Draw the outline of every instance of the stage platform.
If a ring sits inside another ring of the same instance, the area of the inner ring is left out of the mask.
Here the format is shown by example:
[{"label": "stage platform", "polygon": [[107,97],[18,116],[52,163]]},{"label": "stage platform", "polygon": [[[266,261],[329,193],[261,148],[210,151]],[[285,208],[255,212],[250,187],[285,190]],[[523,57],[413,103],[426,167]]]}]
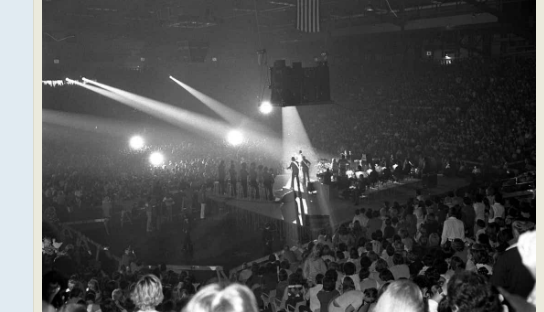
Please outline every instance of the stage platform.
[{"label": "stage platform", "polygon": [[[420,179],[407,179],[399,183],[389,182],[368,190],[360,200],[358,205],[354,205],[353,200],[343,198],[334,190],[329,190],[329,187],[318,182],[314,184],[316,188],[316,192],[309,192],[302,185],[299,193],[296,186],[294,190],[290,190],[290,175],[281,175],[276,177],[274,188],[275,201],[269,201],[235,198],[217,195],[209,195],[213,200],[268,217],[289,222],[295,222],[295,192],[302,200],[303,214],[311,216],[329,216],[333,227],[337,226],[352,219],[355,209],[362,208],[377,210],[381,208],[386,200],[392,205],[395,201],[402,205],[411,197],[416,197],[416,190],[421,190],[423,196],[431,196],[442,195],[450,191],[467,186],[468,182],[461,178],[439,176],[437,186],[432,188],[424,188]],[[296,199],[296,203],[300,206],[300,200]],[[299,216],[302,213],[299,207]]]}]

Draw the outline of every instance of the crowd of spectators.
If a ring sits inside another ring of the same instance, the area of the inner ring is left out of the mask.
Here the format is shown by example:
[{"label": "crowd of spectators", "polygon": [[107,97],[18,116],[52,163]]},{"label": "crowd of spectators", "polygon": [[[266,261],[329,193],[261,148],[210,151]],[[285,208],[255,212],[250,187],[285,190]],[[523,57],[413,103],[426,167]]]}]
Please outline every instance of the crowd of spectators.
[{"label": "crowd of spectators", "polygon": [[[273,304],[276,310],[301,311],[394,311],[394,306],[403,311],[502,311],[504,305],[515,311],[535,310],[536,229],[536,201],[523,201],[513,198],[507,200],[492,188],[484,187],[449,193],[446,197],[427,198],[419,192],[404,204],[385,202],[380,210],[357,209],[353,220],[339,227],[332,236],[324,233],[304,248],[300,246],[286,247],[282,252],[271,256],[267,264],[249,264],[237,275],[237,281],[245,284],[252,289],[261,308],[266,309]],[[406,293],[395,292],[387,294],[392,284],[404,289]],[[396,300],[404,300],[400,305]]]},{"label": "crowd of spectators", "polygon": [[[373,64],[351,60],[349,64],[334,60],[335,71],[341,71],[342,75],[333,80],[333,90],[337,90],[342,109],[335,106],[318,106],[300,109],[303,121],[313,146],[325,155],[338,155],[340,151],[353,151],[353,160],[364,154],[391,166],[394,162],[403,168],[403,162],[408,160],[416,167],[421,167],[423,157],[432,158],[437,171],[444,171],[449,165],[470,171],[473,163],[483,167],[492,165],[500,169],[508,169],[508,163],[524,162],[525,168],[534,168],[536,154],[535,133],[535,72],[534,59],[521,59],[457,59],[450,65],[439,65],[434,63],[406,64],[372,62]],[[237,148],[227,147],[224,143],[194,138],[178,143],[147,147],[164,153],[168,162],[159,170],[149,170],[148,158],[128,150],[97,149],[101,142],[67,145],[65,140],[48,140],[43,146],[43,185],[45,209],[55,205],[57,214],[62,219],[82,207],[100,207],[106,197],[115,202],[146,199],[153,191],[159,200],[164,200],[164,190],[185,189],[190,184],[197,190],[202,184],[212,189],[214,181],[220,181],[220,193],[228,193],[227,183],[234,178],[242,182],[241,164],[246,163],[248,172],[253,165],[258,175],[253,174],[249,183],[242,183],[242,192],[233,183],[228,195],[251,196],[272,199],[270,192],[262,193],[265,189],[263,172],[265,168],[272,176],[285,172],[285,160],[279,160],[277,155],[266,155],[261,147],[267,142],[257,142]],[[231,164],[235,164],[236,178],[229,172]],[[221,160],[225,162],[225,173],[219,172]],[[199,201],[195,192],[194,203]]]},{"label": "crowd of spectators", "polygon": [[420,156],[433,157],[445,167],[449,162],[459,164],[468,161],[482,165],[487,164],[501,168],[507,163],[528,161],[528,165],[534,165],[536,152],[536,83],[535,58],[490,59],[471,58],[467,59],[456,59],[449,65],[441,65],[434,62],[424,62],[403,64],[401,60],[391,62],[331,59],[331,88],[337,105],[305,107],[298,108],[313,146],[334,155],[344,150],[353,151],[357,157],[362,153],[370,154],[379,159],[393,155],[400,159],[409,158],[415,163]]},{"label": "crowd of spectators", "polygon": [[[270,256],[268,261],[260,265],[256,263],[247,264],[221,283],[240,283],[250,296],[243,302],[254,302],[256,311],[390,311],[395,307],[404,311],[502,311],[505,305],[512,311],[534,311],[536,304],[534,288],[536,284],[536,200],[523,201],[513,198],[506,199],[494,189],[482,187],[451,192],[445,197],[428,198],[420,192],[403,204],[385,202],[380,210],[357,209],[352,221],[340,226],[333,235],[325,233],[305,246],[285,246],[284,250]],[[199,291],[221,290],[217,278],[197,281],[190,272],[175,273],[160,266],[152,268],[136,262],[128,249],[118,270],[106,273],[100,266],[90,270],[74,271],[67,280],[61,270],[50,271],[43,276],[43,305],[66,311],[77,311],[77,307],[86,307],[88,311],[137,311],[147,309],[159,311],[180,311],[202,296]],[[160,290],[155,296],[139,293],[138,288],[144,282]],[[130,268],[123,269],[123,265],[128,263]]]},{"label": "crowd of spectators", "polygon": [[[191,138],[176,144],[148,145],[144,150],[134,151],[127,148],[112,147],[106,140],[94,142],[74,142],[68,145],[62,140],[46,137],[43,148],[43,210],[48,215],[56,215],[57,219],[63,221],[88,218],[92,216],[109,218],[115,213],[118,217],[121,212],[139,208],[152,210],[153,225],[163,219],[172,220],[172,210],[179,213],[183,208],[198,209],[203,200],[200,190],[207,192],[214,187],[214,183],[222,175],[221,192],[233,196],[274,199],[270,191],[259,194],[259,188],[253,187],[255,182],[261,185],[270,185],[282,166],[278,159],[266,155],[260,148],[258,143],[235,150],[221,143]],[[164,165],[157,167],[151,166],[148,158],[151,151],[160,151],[166,159]],[[181,194],[177,200],[171,200],[172,192]],[[234,180],[235,187],[226,188]]]}]

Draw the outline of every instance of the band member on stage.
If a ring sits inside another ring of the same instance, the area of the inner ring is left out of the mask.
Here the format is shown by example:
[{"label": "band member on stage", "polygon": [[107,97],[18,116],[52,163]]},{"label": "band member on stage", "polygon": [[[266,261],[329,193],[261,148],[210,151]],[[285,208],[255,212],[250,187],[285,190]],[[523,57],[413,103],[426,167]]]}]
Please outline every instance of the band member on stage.
[{"label": "band member on stage", "polygon": [[332,158],[331,162],[331,166],[332,174],[333,176],[337,176],[338,174],[339,167],[338,160],[334,158]]},{"label": "band member on stage", "polygon": [[259,189],[259,185],[257,179],[258,179],[258,175],[256,165],[253,161],[250,165],[249,176],[249,184],[254,192],[255,192],[255,198],[258,199],[260,198]]},{"label": "band member on stage", "polygon": [[231,196],[236,197],[237,195],[237,172],[235,166],[234,161],[231,161],[231,163],[229,171],[229,177],[231,185],[231,193],[228,195]]},{"label": "band member on stage", "polygon": [[287,167],[287,169],[291,169],[292,173],[291,185],[291,189],[294,189],[294,180],[296,179],[299,192],[300,192],[300,188],[299,171],[299,166],[297,162],[296,161],[295,157],[292,157],[291,159],[291,163],[289,167]]},{"label": "band member on stage", "polygon": [[352,195],[353,203],[358,206],[360,196],[364,193],[366,180],[363,173],[362,168],[363,167],[359,165],[352,180],[352,184],[354,187],[352,190]]},{"label": "band member on stage", "polygon": [[411,172],[412,166],[411,162],[407,159],[405,159],[403,166],[403,174],[405,175],[409,175]]},{"label": "band member on stage", "polygon": [[331,178],[332,178],[332,174],[329,168],[327,168],[326,171],[321,173],[317,174],[318,177],[322,178],[322,183],[326,185],[330,185],[332,183]]},{"label": "band member on stage", "polygon": [[307,160],[305,156],[302,156],[301,166],[303,175],[303,185],[306,186],[310,182],[309,173],[311,162]]},{"label": "band member on stage", "polygon": [[377,171],[375,170],[371,170],[368,177],[368,181],[370,185],[370,186],[374,188],[376,183],[378,182],[379,175]]},{"label": "band member on stage", "polygon": [[203,184],[200,189],[198,195],[198,197],[200,205],[200,219],[204,219],[205,217],[206,199],[206,188],[204,184]]},{"label": "band member on stage", "polygon": [[403,175],[402,166],[398,165],[399,164],[395,164],[392,166],[393,170],[393,177],[395,181],[395,182],[399,182],[403,179]]},{"label": "band member on stage", "polygon": [[241,165],[240,174],[239,172],[240,181],[242,186],[243,194],[243,198],[247,198],[248,196],[248,176],[247,165],[244,161]]},{"label": "band member on stage", "polygon": [[301,163],[304,156],[303,155],[302,150],[299,150],[298,156],[297,154],[296,157],[296,161],[299,163]]},{"label": "band member on stage", "polygon": [[265,193],[265,198],[268,200],[274,200],[273,187],[274,182],[274,178],[272,170],[272,168],[268,169],[267,167],[264,167],[263,172],[263,182]]},{"label": "band member on stage", "polygon": [[346,176],[346,172],[349,165],[349,163],[347,159],[345,154],[341,154],[341,158],[338,162],[339,170],[338,174],[341,178],[342,177]]}]

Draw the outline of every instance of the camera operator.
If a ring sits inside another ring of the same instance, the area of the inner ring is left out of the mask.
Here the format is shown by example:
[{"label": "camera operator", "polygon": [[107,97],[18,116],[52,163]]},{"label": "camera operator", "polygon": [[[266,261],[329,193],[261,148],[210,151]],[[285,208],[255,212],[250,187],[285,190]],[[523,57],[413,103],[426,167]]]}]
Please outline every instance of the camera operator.
[{"label": "camera operator", "polygon": [[124,269],[127,269],[127,271],[130,267],[130,263],[135,261],[136,257],[134,250],[133,251],[129,245],[122,256],[120,261],[119,262],[119,271],[124,271]]}]

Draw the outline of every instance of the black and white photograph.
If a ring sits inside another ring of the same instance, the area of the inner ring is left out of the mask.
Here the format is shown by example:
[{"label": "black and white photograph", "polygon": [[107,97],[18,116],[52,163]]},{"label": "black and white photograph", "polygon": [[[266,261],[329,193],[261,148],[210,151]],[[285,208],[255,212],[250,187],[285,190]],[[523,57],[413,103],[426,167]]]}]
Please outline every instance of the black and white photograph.
[{"label": "black and white photograph", "polygon": [[41,42],[41,171],[35,194],[42,197],[35,216],[41,219],[41,248],[34,251],[41,274],[41,312],[536,312],[536,207],[537,107],[536,0],[41,0]]}]

